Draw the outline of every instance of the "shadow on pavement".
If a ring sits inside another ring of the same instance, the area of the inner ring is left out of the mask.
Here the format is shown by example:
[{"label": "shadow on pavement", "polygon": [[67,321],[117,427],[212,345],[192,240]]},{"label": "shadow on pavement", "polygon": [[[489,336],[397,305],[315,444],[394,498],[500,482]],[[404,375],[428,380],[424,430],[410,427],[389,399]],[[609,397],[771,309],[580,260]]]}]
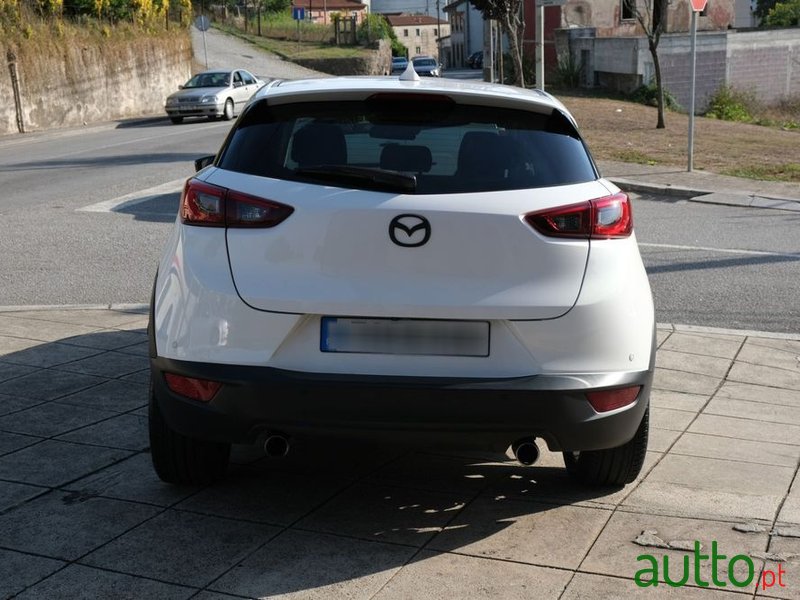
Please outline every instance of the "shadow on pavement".
[{"label": "shadow on pavement", "polygon": [[0,167],[0,172],[29,171],[83,167],[87,168],[149,164],[168,163],[192,163],[199,154],[195,153],[145,153],[125,155],[112,155],[104,157],[82,158],[71,158],[13,163]]},{"label": "shadow on pavement", "polygon": [[[429,452],[325,440],[296,440],[288,457],[273,461],[253,447],[235,447],[227,479],[206,488],[172,486],[159,482],[150,464],[147,434],[148,368],[144,315],[105,311],[78,319],[66,312],[66,317],[17,317],[10,313],[0,314],[0,534],[0,557],[7,564],[28,565],[0,581],[0,596],[13,596],[25,589],[34,597],[102,596],[108,594],[188,597],[203,589],[255,597],[294,593],[302,595],[382,588],[399,569],[412,562],[417,568],[445,552],[575,568],[621,497],[617,490],[588,490],[572,484],[555,462],[541,467],[523,467],[501,455]],[[38,342],[31,337],[45,337],[56,341]],[[492,569],[497,561],[478,561]]]}]

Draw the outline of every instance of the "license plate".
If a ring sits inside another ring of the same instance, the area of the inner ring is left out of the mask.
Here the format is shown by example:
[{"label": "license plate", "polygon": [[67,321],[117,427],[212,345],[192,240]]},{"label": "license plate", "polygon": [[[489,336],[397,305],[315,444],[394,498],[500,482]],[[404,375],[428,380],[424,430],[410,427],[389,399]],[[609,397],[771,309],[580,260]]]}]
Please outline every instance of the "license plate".
[{"label": "license plate", "polygon": [[320,350],[324,352],[408,355],[464,356],[485,357],[489,355],[490,323],[485,321],[465,321],[441,320],[323,317],[321,323]]}]

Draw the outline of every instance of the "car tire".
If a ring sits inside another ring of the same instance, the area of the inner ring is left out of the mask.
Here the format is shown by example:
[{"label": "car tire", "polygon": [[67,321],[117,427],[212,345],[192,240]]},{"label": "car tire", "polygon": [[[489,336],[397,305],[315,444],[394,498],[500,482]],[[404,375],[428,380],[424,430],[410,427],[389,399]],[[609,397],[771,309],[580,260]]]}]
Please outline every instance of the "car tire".
[{"label": "car tire", "polygon": [[633,438],[625,444],[611,449],[577,452],[563,452],[565,465],[570,476],[581,483],[592,486],[623,486],[634,481],[640,472],[644,463],[648,442],[649,420],[649,408],[645,413],[639,426]]},{"label": "car tire", "polygon": [[149,407],[149,432],[152,463],[157,474],[162,481],[175,484],[202,485],[211,483],[221,478],[225,473],[228,464],[231,444],[200,440],[185,436],[171,429],[162,416],[151,384]]},{"label": "car tire", "polygon": [[170,117],[170,121],[174,124],[180,124],[184,121],[183,117]]},{"label": "car tire", "polygon": [[234,115],[234,104],[232,99],[228,98],[225,103],[223,115],[223,120],[228,121],[232,119]]}]

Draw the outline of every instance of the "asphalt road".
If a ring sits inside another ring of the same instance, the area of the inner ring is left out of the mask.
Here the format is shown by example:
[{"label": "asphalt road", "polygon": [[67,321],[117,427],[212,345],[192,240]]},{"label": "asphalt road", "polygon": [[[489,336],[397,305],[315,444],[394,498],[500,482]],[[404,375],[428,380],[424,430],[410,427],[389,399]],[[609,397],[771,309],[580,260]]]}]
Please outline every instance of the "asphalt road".
[{"label": "asphalt road", "polygon": [[[231,125],[221,122],[191,122],[176,127],[161,119],[0,139],[0,219],[2,230],[0,237],[0,305],[146,302],[160,251],[176,213],[181,180],[192,174],[192,159],[216,151]],[[800,214],[783,211],[717,206],[638,195],[634,204],[637,236],[653,288],[659,322],[797,333],[800,317],[796,283],[800,280],[800,238],[796,235]]]}]

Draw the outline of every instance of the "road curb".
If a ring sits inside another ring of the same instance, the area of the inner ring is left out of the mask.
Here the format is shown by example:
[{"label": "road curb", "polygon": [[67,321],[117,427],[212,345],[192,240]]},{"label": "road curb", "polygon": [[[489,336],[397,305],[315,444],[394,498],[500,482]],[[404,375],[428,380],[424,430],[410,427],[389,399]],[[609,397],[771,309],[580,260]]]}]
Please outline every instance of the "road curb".
[{"label": "road curb", "polygon": [[624,191],[630,192],[660,194],[688,199],[700,195],[709,194],[713,192],[665,184],[656,184],[636,181],[623,178],[611,177],[608,180]]},{"label": "road curb", "polygon": [[688,333],[724,335],[744,337],[757,337],[767,339],[772,339],[792,341],[800,341],[800,334],[773,332],[769,332],[753,330],[743,330],[680,324],[657,323],[657,329],[663,331],[671,331],[677,333]]}]

